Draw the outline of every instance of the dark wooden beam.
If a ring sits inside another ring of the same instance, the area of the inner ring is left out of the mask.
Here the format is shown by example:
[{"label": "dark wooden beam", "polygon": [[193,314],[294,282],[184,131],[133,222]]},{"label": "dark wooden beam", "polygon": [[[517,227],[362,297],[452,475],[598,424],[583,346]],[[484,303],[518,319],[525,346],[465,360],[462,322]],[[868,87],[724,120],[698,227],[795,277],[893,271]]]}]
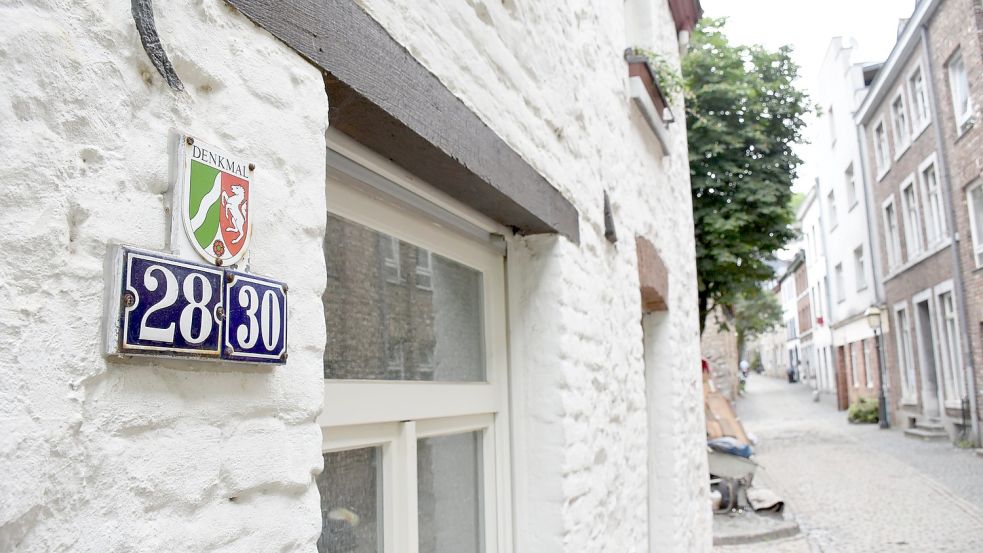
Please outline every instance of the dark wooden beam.
[{"label": "dark wooden beam", "polygon": [[524,234],[559,233],[579,243],[578,210],[470,110],[353,0],[228,0],[234,7],[322,69],[329,98],[329,124],[463,203]]}]

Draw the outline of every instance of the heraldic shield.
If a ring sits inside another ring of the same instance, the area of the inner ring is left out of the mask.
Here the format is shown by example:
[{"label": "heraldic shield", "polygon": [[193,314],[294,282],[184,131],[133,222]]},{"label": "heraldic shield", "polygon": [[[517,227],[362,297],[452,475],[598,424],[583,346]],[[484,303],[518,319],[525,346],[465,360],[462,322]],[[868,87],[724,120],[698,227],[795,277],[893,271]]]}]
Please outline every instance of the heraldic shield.
[{"label": "heraldic shield", "polygon": [[224,265],[236,263],[245,253],[251,237],[250,203],[251,177],[248,164],[230,158],[207,145],[197,142],[188,146],[185,162],[183,217],[190,241],[199,254],[210,262],[220,262]]}]

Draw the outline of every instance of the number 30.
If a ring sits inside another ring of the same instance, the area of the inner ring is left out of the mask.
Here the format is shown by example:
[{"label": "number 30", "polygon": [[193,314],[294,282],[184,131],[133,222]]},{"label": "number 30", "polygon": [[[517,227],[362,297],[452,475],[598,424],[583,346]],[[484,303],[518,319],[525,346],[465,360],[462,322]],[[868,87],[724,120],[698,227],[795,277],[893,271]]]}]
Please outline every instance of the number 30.
[{"label": "number 30", "polygon": [[[274,350],[278,344],[280,336],[279,332],[281,319],[279,299],[272,290],[264,291],[261,303],[255,287],[243,285],[238,294],[238,302],[240,306],[246,309],[246,317],[249,324],[241,324],[236,330],[236,338],[241,347],[248,349],[253,348],[261,336],[264,348],[268,351]],[[259,311],[259,320],[257,320],[257,311]]]}]

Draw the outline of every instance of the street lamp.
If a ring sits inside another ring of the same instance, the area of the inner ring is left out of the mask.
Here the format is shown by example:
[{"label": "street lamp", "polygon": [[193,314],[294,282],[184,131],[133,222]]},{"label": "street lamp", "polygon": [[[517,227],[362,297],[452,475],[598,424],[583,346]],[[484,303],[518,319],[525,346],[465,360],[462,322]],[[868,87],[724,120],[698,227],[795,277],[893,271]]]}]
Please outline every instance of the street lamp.
[{"label": "street lamp", "polygon": [[878,399],[878,408],[879,426],[883,429],[889,428],[887,416],[887,408],[884,388],[885,384],[883,360],[881,346],[881,310],[875,306],[871,306],[865,311],[864,315],[875,336],[875,346],[877,350],[877,354],[879,369],[879,377],[880,381]]}]

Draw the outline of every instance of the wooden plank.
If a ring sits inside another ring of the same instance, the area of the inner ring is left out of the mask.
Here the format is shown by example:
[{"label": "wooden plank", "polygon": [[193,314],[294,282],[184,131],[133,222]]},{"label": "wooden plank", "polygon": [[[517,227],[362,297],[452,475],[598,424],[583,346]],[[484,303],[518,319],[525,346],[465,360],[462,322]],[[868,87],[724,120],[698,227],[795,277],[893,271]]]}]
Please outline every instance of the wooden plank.
[{"label": "wooden plank", "polygon": [[559,233],[579,243],[579,216],[575,207],[406,50],[387,33],[385,29],[352,0],[229,0],[230,4],[326,72],[325,81],[329,99],[329,120],[331,125],[449,195],[521,233]]}]

